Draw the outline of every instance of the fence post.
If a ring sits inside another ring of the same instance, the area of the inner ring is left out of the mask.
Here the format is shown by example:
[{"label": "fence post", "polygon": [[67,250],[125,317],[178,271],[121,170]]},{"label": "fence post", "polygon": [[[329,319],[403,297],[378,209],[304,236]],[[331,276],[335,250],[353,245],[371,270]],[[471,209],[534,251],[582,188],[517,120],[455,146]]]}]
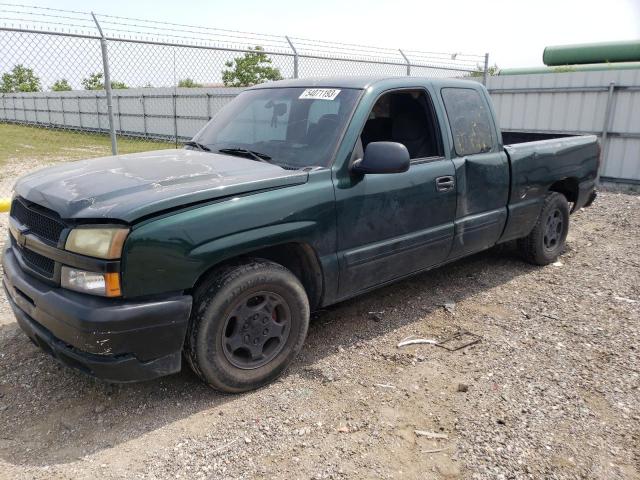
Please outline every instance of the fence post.
[{"label": "fence post", "polygon": [[489,53],[485,53],[484,60],[483,80],[482,83],[485,87],[487,83],[487,79],[489,64]]},{"label": "fence post", "polygon": [[120,95],[118,95],[114,98],[116,98],[116,102],[118,119],[118,130],[120,134],[122,134],[121,115]]},{"label": "fence post", "polygon": [[601,159],[596,179],[596,184],[599,184],[601,172],[606,164],[608,132],[611,121],[611,116],[613,100],[615,88],[615,83],[613,81],[609,83],[605,115],[601,137],[601,147],[600,151]]},{"label": "fence post", "polygon": [[107,42],[100,25],[94,13],[90,12],[93,18],[99,32],[103,63],[104,79],[104,85],[106,93],[108,115],[112,154],[117,156],[118,152],[117,141],[115,130],[112,100],[112,93],[110,75],[107,46]]},{"label": "fence post", "polygon": [[145,100],[145,95],[141,93],[141,103],[143,118],[143,122],[144,136],[146,139],[148,135],[147,122],[147,118]]},{"label": "fence post", "polygon": [[49,96],[47,95],[45,98],[47,113],[48,121],[49,126],[52,126],[51,112],[49,100]]},{"label": "fence post", "polygon": [[65,107],[64,102],[65,96],[63,95],[61,96],[60,97],[60,102],[62,117],[63,127],[66,127],[67,125],[65,111]]},{"label": "fence post", "polygon": [[100,95],[96,94],[96,109],[97,129],[99,133],[101,130],[100,114],[99,105],[99,96]]},{"label": "fence post", "polygon": [[411,76],[411,64],[408,58],[401,49],[398,49],[398,50],[405,61],[406,63],[406,76]]},{"label": "fence post", "polygon": [[174,92],[172,96],[173,98],[173,107],[174,129],[174,135],[175,147],[177,150],[178,146],[178,132],[177,111],[177,93],[174,89]]},{"label": "fence post", "polygon": [[294,54],[294,78],[299,78],[299,74],[298,65],[299,58],[297,50],[292,42],[289,37],[290,36],[285,36],[286,39],[288,43]]},{"label": "fence post", "polygon": [[32,97],[33,101],[33,105],[35,121],[36,125],[38,122],[38,114],[37,101],[37,97],[35,96]]},{"label": "fence post", "polygon": [[78,106],[78,110],[79,122],[80,130],[84,129],[83,128],[82,120],[81,101],[80,102],[81,98],[79,94],[77,98]]}]

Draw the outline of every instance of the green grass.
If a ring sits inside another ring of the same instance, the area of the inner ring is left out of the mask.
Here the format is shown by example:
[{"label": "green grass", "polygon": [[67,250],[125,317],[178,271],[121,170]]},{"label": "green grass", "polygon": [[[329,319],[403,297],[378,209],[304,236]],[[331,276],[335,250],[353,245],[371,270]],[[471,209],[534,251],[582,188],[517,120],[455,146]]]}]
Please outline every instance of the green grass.
[{"label": "green grass", "polygon": [[[0,123],[0,166],[8,161],[32,160],[53,161],[61,161],[81,159],[111,155],[111,145],[109,136],[101,134],[67,131],[20,125]],[[118,138],[118,150],[120,154],[170,148],[174,148],[175,143],[142,139]]]}]

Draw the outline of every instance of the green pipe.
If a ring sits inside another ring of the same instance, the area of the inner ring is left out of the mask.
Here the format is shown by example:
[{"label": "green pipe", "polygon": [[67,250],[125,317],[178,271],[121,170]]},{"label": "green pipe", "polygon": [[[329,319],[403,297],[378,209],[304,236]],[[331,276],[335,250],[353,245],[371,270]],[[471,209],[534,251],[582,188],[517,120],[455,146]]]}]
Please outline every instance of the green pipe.
[{"label": "green pipe", "polygon": [[613,70],[623,70],[640,69],[640,62],[626,62],[622,63],[605,63],[595,64],[573,65],[568,65],[549,67],[533,67],[500,69],[497,75],[520,75],[533,74],[556,73],[562,73],[584,71]]},{"label": "green pipe", "polygon": [[628,41],[624,41],[597,43],[566,45],[549,46],[544,49],[543,56],[543,63],[548,66],[554,66],[578,64],[591,64],[613,62],[629,62],[640,61],[640,40],[632,40]]}]

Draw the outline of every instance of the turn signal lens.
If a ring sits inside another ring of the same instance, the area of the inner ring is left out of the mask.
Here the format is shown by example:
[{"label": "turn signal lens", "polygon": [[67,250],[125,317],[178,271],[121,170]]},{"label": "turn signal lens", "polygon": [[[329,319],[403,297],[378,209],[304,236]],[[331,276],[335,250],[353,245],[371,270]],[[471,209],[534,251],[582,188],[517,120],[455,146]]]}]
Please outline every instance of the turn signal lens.
[{"label": "turn signal lens", "polygon": [[117,297],[121,295],[120,277],[118,273],[103,273],[91,272],[63,266],[61,270],[61,283],[62,287],[79,292],[108,297]]}]

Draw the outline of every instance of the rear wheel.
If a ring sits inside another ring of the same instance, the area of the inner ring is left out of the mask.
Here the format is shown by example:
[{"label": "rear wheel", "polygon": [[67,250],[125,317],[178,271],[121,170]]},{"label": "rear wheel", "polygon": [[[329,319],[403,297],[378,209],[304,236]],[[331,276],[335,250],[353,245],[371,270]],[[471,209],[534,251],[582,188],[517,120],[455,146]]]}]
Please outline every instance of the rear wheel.
[{"label": "rear wheel", "polygon": [[546,197],[538,220],[529,235],[518,242],[521,253],[528,262],[539,265],[546,265],[555,261],[564,249],[569,227],[569,209],[567,199],[560,193],[551,192]]},{"label": "rear wheel", "polygon": [[225,267],[212,273],[196,291],[185,350],[185,355],[194,372],[203,380],[216,389],[227,392],[241,392],[257,388],[277,378],[291,362],[303,346],[309,323],[309,303],[304,289],[298,280],[289,270],[271,261],[255,259],[244,264]]}]

